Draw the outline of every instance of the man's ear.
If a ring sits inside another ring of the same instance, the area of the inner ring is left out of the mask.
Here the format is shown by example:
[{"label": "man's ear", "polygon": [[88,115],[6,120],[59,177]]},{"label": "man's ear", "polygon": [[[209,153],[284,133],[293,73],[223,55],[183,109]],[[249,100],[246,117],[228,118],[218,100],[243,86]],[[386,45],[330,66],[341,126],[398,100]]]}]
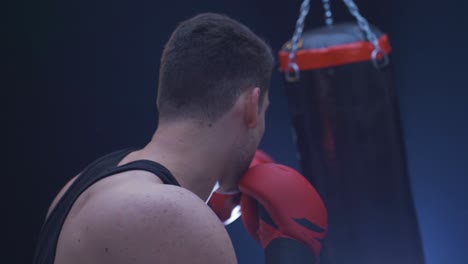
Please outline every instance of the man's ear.
[{"label": "man's ear", "polygon": [[258,116],[260,104],[260,88],[256,87],[254,88],[248,89],[245,93],[244,115],[244,119],[246,124],[248,128],[254,128],[257,126],[258,122]]}]

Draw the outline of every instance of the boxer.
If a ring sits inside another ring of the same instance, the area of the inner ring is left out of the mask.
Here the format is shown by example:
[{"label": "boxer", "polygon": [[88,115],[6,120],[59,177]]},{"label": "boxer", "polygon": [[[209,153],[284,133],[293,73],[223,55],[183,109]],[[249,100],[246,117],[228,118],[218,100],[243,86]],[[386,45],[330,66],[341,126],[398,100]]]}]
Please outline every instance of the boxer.
[{"label": "boxer", "polygon": [[[249,168],[264,132],[266,112],[269,104],[268,91],[274,60],[270,47],[245,26],[234,20],[222,15],[208,13],[196,16],[179,24],[164,47],[161,61],[157,99],[159,123],[152,139],[141,149],[126,149],[108,154],[90,164],[64,186],[51,205],[41,232],[34,260],[35,264],[122,263],[237,263],[233,247],[225,228],[215,212],[206,203],[216,183],[220,186],[217,192],[234,193],[243,190],[242,198],[237,200],[245,210],[245,222],[253,236],[267,250],[270,245],[274,245],[275,252],[289,247],[276,246],[282,241],[295,241],[297,249],[306,249],[304,255],[315,255],[326,228],[322,218],[312,225],[319,225],[314,234],[304,239],[285,227],[293,222],[307,228],[308,222],[318,220],[298,218],[287,210],[287,202],[301,203],[289,197],[285,202],[275,205],[276,189],[271,186],[285,183],[292,174],[264,161],[256,171]],[[263,181],[283,175],[282,180],[263,186]],[[304,205],[305,215],[315,214],[317,208]],[[313,194],[295,199],[311,199]],[[294,184],[285,192],[294,192]],[[300,175],[294,174],[293,178],[300,179]],[[265,193],[264,188],[273,188]]]}]

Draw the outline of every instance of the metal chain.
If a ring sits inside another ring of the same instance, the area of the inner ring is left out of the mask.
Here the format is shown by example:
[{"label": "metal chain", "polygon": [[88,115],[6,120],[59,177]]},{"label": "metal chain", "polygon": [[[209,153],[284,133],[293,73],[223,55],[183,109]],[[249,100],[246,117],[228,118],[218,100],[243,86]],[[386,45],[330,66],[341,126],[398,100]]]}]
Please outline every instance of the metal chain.
[{"label": "metal chain", "polygon": [[296,53],[298,46],[299,39],[302,35],[304,27],[305,19],[307,17],[310,7],[310,0],[304,0],[301,5],[299,18],[296,23],[295,31],[291,40],[291,47],[289,55],[289,62],[285,74],[286,80],[290,82],[296,82],[299,78],[299,68],[295,60],[296,58]]},{"label": "metal chain", "polygon": [[333,15],[331,9],[331,5],[330,0],[322,0],[323,5],[325,13],[325,24],[328,26],[332,26],[334,22],[333,17]]},{"label": "metal chain", "polygon": [[367,40],[373,44],[374,49],[371,55],[375,68],[382,68],[387,65],[389,61],[388,56],[381,48],[378,40],[376,36],[372,31],[367,20],[360,14],[359,9],[353,0],[342,0],[348,8],[351,14],[355,17],[360,28],[366,35]]}]

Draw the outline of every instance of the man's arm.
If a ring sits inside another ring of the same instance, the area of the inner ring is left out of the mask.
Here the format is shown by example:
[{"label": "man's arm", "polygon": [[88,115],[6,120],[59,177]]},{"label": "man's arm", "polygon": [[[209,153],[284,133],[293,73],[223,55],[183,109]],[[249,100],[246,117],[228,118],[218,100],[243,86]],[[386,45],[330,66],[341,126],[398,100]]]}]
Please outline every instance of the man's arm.
[{"label": "man's arm", "polygon": [[132,191],[128,194],[118,195],[106,208],[98,208],[88,224],[90,235],[86,252],[94,252],[92,258],[100,263],[110,263],[114,264],[127,263],[237,263],[232,243],[223,225],[205,203],[194,194],[182,188],[166,185],[157,185],[138,190],[138,192]]}]

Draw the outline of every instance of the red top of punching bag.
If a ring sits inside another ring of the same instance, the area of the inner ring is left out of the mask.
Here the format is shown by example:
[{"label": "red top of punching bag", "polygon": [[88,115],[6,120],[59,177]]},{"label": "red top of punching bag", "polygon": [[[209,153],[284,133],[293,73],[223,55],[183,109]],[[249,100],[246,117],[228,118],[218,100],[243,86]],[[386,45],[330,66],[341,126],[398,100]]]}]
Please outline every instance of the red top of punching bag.
[{"label": "red top of punching bag", "polygon": [[[311,70],[335,66],[372,60],[372,54],[374,47],[372,43],[363,39],[362,34],[354,25],[345,24],[343,25],[338,25],[330,29],[325,28],[305,33],[299,44],[299,48],[296,54],[296,62],[300,70]],[[289,62],[289,49],[288,44],[279,52],[280,69],[283,73],[286,70]],[[381,50],[386,54],[391,53],[391,48],[387,34],[379,34],[378,40]]]}]

